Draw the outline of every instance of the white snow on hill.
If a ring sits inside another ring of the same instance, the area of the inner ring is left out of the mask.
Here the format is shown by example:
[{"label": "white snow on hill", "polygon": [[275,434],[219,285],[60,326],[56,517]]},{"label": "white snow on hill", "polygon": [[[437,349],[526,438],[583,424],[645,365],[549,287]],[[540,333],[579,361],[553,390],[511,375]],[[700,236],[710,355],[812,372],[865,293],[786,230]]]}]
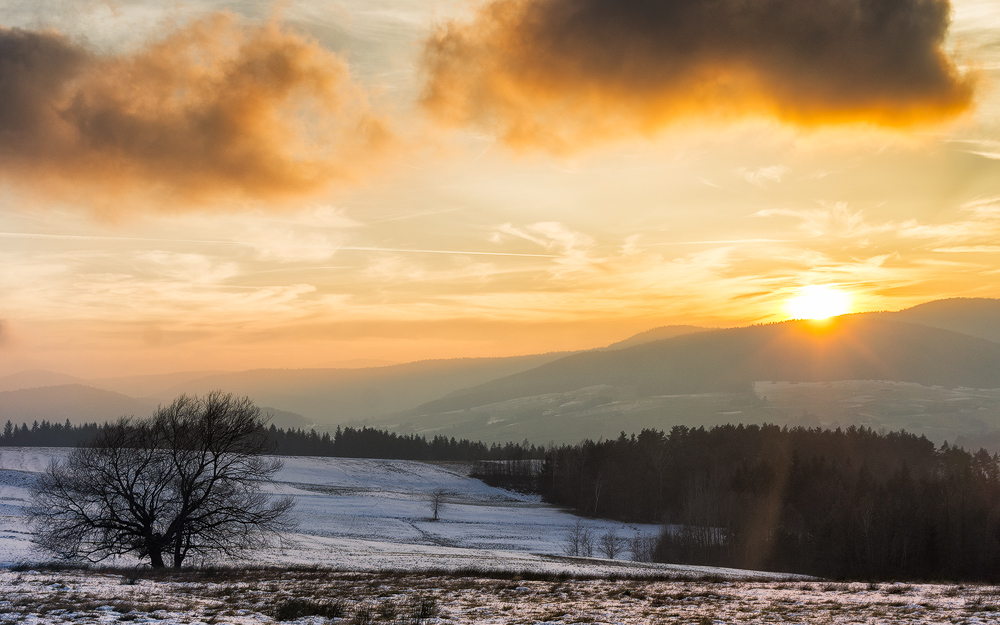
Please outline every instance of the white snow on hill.
[{"label": "white snow on hill", "polygon": [[[286,457],[273,489],[275,494],[290,495],[296,500],[293,513],[298,523],[297,531],[284,537],[281,545],[253,555],[254,564],[316,564],[356,570],[443,568],[453,569],[470,567],[589,573],[628,573],[685,572],[694,576],[709,573],[745,577],[757,574],[700,567],[678,567],[607,560],[563,557],[566,535],[579,518],[542,502],[536,497],[495,488],[465,475],[463,466],[394,460],[370,460],[310,457]],[[30,503],[30,482],[55,459],[64,458],[69,450],[54,448],[4,448],[0,450],[0,566],[46,559],[46,554],[34,551],[24,511]],[[624,538],[658,532],[658,527],[587,519],[587,524],[596,537],[612,529]],[[428,494],[440,488],[448,492],[438,521],[432,521]]]}]

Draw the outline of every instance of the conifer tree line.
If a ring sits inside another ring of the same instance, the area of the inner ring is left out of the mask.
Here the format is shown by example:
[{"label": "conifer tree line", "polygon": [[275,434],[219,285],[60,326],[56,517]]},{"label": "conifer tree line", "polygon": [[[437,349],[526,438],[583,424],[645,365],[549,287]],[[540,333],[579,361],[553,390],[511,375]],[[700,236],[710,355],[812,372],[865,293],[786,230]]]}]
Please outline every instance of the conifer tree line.
[{"label": "conifer tree line", "polygon": [[646,429],[638,435],[549,449],[536,484],[545,501],[572,508],[581,515],[664,525],[653,557],[659,561],[781,571],[851,579],[933,579],[1000,580],[1000,459],[982,450],[973,453],[945,444],[938,447],[925,438],[902,432],[878,433],[864,427],[833,430],[727,425],[710,429],[675,427],[668,433]]},{"label": "conifer tree line", "polygon": [[[521,459],[527,458],[540,459],[544,456],[544,448],[526,443],[512,443],[487,445],[481,442],[438,435],[429,439],[417,434],[405,435],[369,427],[338,427],[334,433],[319,434],[313,429],[282,429],[272,425],[267,429],[275,447],[275,453],[280,455],[394,459],[440,461],[469,461]],[[74,425],[68,420],[63,424],[46,421],[17,425],[8,420],[0,437],[0,447],[74,447],[93,439],[107,426],[95,423]]]},{"label": "conifer tree line", "polygon": [[94,423],[74,425],[67,419],[65,423],[52,423],[46,420],[36,421],[29,427],[27,423],[16,425],[11,420],[7,420],[0,435],[0,446],[12,447],[16,446],[39,447],[74,447],[85,441],[93,439],[103,426]]},{"label": "conifer tree line", "polygon": [[311,429],[307,432],[301,429],[284,430],[273,425],[268,429],[276,444],[276,453],[282,455],[306,455],[340,457],[440,461],[467,461],[519,459],[525,457],[540,459],[544,457],[544,447],[529,444],[526,440],[520,444],[511,443],[486,445],[482,442],[436,435],[430,439],[416,434],[403,435],[388,431],[369,427],[355,428],[338,426],[333,434],[327,433],[320,434]]}]

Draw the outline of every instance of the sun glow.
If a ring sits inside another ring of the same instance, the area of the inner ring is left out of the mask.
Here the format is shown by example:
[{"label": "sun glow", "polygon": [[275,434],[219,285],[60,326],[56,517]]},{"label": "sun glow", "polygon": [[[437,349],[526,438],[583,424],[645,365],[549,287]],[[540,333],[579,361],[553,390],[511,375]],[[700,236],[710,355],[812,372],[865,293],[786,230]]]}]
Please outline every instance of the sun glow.
[{"label": "sun glow", "polygon": [[785,305],[786,314],[793,319],[823,319],[851,312],[852,304],[850,295],[844,291],[830,285],[812,285],[799,288],[796,295],[787,301]]}]

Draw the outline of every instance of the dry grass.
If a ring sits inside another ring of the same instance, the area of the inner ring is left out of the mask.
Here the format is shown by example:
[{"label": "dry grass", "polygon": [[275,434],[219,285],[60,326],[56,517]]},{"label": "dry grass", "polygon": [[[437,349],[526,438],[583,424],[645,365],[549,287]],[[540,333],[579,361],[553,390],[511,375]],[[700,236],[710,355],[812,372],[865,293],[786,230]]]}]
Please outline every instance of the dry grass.
[{"label": "dry grass", "polygon": [[873,588],[862,584],[741,581],[644,580],[580,578],[510,574],[473,575],[470,571],[456,574],[441,572],[354,572],[304,567],[284,569],[198,569],[164,572],[107,569],[0,572],[0,612],[3,622],[48,623],[97,622],[107,623],[158,620],[246,625],[299,620],[317,625],[333,622],[344,625],[415,625],[436,619],[453,624],[472,623],[664,623],[692,625],[740,622],[844,623],[877,622],[937,623],[974,617],[990,620],[1000,617],[1000,590],[992,586],[883,584]]}]

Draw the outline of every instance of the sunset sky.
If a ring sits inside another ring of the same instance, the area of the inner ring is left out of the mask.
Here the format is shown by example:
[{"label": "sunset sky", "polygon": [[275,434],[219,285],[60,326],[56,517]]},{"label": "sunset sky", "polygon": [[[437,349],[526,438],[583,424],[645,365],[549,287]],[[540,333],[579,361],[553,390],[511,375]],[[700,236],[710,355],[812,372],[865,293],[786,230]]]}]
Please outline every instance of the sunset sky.
[{"label": "sunset sky", "polygon": [[1000,2],[992,0],[761,0],[752,10],[736,0],[506,0],[160,1],[14,0],[0,6],[0,375],[35,367],[88,377],[194,370],[337,366],[355,360],[401,362],[424,358],[509,355],[597,347],[662,324],[728,326],[788,319],[788,303],[806,287],[833,286],[849,298],[852,311],[893,310],[944,297],[1000,297]]}]

